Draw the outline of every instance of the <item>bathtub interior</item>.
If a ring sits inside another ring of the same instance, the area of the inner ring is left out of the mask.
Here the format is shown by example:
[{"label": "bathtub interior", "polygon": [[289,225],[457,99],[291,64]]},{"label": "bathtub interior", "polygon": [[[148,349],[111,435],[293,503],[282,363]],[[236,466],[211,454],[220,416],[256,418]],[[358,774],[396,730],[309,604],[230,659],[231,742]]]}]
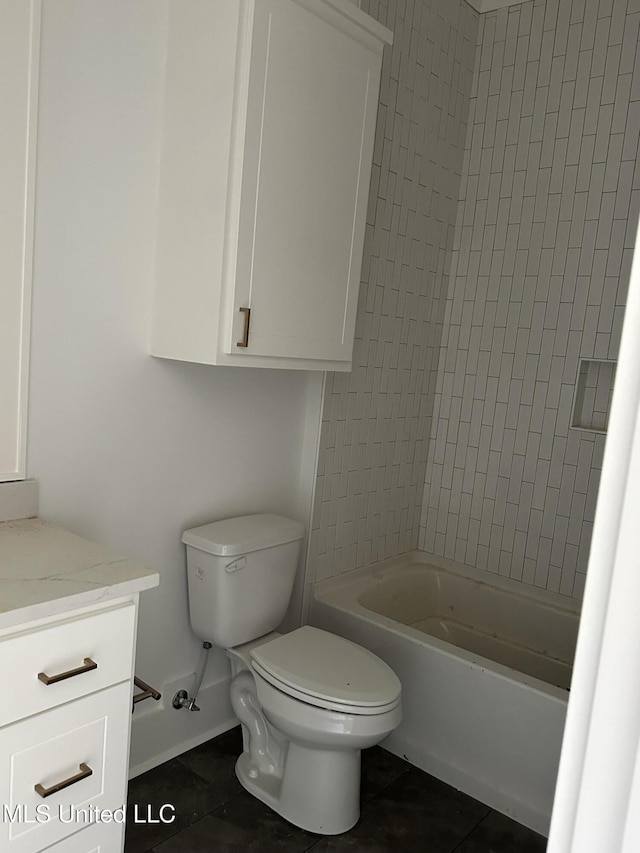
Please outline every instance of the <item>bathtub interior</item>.
[{"label": "bathtub interior", "polygon": [[564,689],[569,689],[578,628],[578,613],[574,610],[533,599],[513,591],[426,563],[412,561],[402,566],[376,572],[356,592],[357,602],[365,609],[480,656]]}]

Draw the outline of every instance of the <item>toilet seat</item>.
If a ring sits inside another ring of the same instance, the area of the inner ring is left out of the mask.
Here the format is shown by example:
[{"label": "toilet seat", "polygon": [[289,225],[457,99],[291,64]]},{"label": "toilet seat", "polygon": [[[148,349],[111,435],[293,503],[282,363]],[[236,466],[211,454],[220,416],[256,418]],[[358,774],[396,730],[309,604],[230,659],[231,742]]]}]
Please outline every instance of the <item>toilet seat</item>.
[{"label": "toilet seat", "polygon": [[401,684],[390,667],[370,651],[346,639],[310,626],[305,626],[259,646],[251,650],[252,667],[255,672],[280,691],[307,704],[346,713],[369,715],[386,713],[400,704]]}]

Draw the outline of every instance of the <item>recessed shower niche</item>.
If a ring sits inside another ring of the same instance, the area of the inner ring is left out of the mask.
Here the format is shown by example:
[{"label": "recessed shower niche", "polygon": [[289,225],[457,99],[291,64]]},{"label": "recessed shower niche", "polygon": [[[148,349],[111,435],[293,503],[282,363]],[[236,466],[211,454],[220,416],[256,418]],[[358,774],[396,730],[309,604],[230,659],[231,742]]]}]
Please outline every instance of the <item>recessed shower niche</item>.
[{"label": "recessed shower niche", "polygon": [[571,423],[571,428],[600,433],[606,433],[608,423],[615,378],[616,366],[616,361],[612,360],[581,359],[579,364]]}]

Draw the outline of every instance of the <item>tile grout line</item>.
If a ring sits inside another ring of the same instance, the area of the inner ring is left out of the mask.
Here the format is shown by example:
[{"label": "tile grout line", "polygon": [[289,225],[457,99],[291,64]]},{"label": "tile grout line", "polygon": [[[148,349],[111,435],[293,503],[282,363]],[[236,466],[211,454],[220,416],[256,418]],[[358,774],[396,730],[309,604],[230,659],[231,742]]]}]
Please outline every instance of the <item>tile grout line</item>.
[{"label": "tile grout line", "polygon": [[488,811],[465,836],[464,838],[459,841],[456,845],[449,853],[456,853],[461,847],[480,826],[483,822],[487,820],[494,810],[488,807]]}]

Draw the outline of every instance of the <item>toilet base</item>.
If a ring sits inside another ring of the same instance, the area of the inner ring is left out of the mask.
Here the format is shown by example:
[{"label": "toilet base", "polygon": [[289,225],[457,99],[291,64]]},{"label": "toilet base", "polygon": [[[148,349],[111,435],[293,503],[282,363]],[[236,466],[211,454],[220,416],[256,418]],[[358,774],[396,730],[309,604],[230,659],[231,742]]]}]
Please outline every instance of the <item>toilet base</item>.
[{"label": "toilet base", "polygon": [[246,790],[294,825],[311,832],[326,835],[334,835],[349,831],[357,822],[359,817],[360,771],[360,750],[324,750],[289,742],[287,750],[282,778],[262,772],[252,764],[250,752],[243,752],[236,764],[236,776]]}]

